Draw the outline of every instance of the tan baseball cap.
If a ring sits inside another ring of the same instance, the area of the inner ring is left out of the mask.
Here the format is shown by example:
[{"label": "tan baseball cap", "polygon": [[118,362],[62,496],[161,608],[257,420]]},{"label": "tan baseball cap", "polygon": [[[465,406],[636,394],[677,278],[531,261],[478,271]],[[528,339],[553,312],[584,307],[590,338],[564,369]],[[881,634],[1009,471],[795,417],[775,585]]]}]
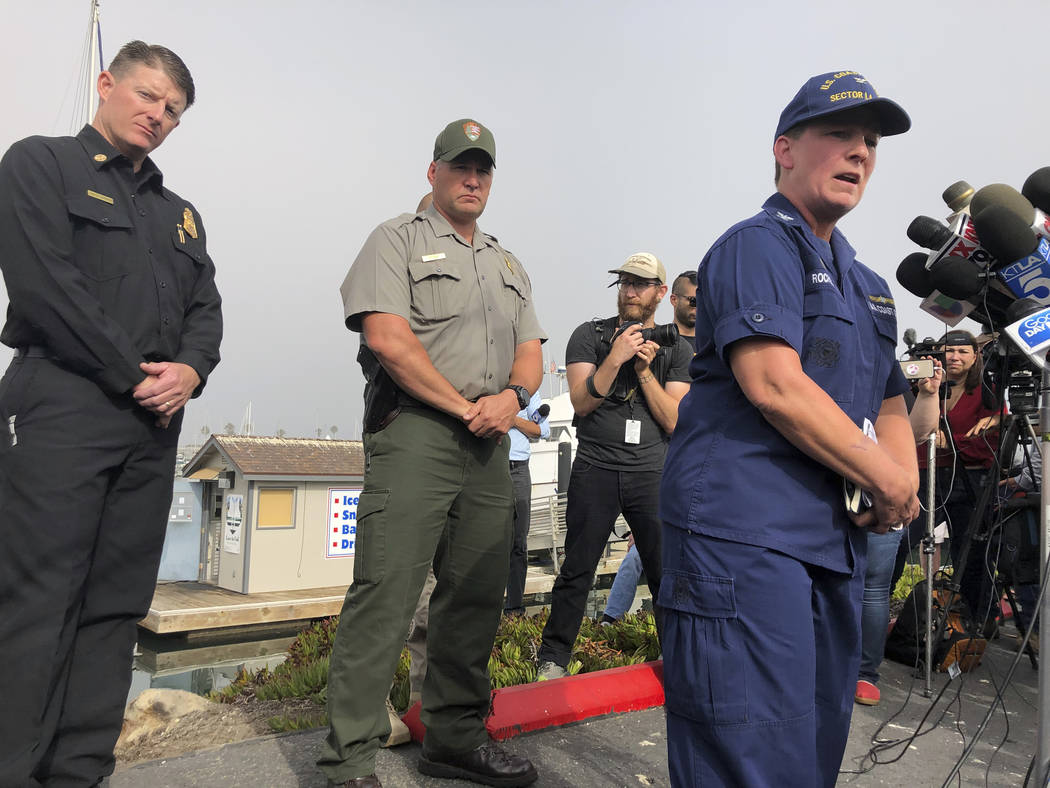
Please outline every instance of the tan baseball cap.
[{"label": "tan baseball cap", "polygon": [[656,279],[662,284],[666,284],[666,272],[664,266],[655,255],[645,252],[632,254],[620,268],[612,269],[608,273],[620,274],[627,273],[645,279]]},{"label": "tan baseball cap", "polygon": [[468,150],[477,149],[487,153],[495,166],[495,142],[491,131],[475,120],[469,119],[461,119],[449,123],[438,136],[435,142],[433,160],[451,161]]}]

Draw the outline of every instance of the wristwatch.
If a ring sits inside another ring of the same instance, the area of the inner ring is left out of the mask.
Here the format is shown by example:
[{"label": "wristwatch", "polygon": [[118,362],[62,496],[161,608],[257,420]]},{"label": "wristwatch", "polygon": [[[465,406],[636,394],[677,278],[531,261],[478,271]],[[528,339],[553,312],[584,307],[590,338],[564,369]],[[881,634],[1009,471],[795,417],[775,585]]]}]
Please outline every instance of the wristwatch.
[{"label": "wristwatch", "polygon": [[526,408],[530,400],[531,396],[529,392],[525,387],[518,385],[510,384],[503,390],[512,390],[515,394],[517,398],[520,411]]}]

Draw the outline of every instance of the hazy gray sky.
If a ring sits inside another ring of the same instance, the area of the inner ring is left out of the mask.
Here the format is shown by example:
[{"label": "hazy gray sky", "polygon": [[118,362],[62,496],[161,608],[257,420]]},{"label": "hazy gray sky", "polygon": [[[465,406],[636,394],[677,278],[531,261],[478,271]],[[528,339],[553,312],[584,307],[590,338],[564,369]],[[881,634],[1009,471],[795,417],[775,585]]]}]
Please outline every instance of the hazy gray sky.
[{"label": "hazy gray sky", "polygon": [[[671,275],[694,266],[727,226],[755,212],[772,190],[772,135],[781,109],[807,77],[830,70],[855,69],[911,113],[913,131],[882,141],[873,179],[860,206],[839,224],[863,260],[892,282],[901,324],[932,336],[943,330],[894,280],[897,264],[914,249],[904,231],[915,214],[947,215],[939,193],[957,179],[1020,185],[1031,171],[1050,162],[1046,146],[1050,115],[1037,84],[1047,65],[1040,35],[1050,9],[1043,0],[989,2],[772,3],[604,2],[267,2],[102,0],[105,60],[132,37],[165,44],[182,55],[196,78],[198,101],[155,156],[169,185],[201,209],[227,320],[222,359],[202,399],[190,402],[183,438],[192,440],[202,425],[238,424],[251,400],[258,434],[314,435],[315,428],[339,425],[338,437],[357,437],[362,407],[356,336],[343,327],[338,287],[361,244],[375,224],[413,207],[424,192],[434,136],[450,120],[471,115],[492,128],[498,145],[498,168],[482,226],[521,259],[532,278],[538,314],[549,336],[545,357],[561,364],[567,337],[579,322],[615,311],[608,270],[637,250],[659,255]],[[27,135],[70,133],[69,92],[78,65],[89,12],[86,0],[2,1],[6,45],[0,51],[7,103],[0,117],[0,149]],[[670,304],[664,304],[656,319],[670,322]]]}]

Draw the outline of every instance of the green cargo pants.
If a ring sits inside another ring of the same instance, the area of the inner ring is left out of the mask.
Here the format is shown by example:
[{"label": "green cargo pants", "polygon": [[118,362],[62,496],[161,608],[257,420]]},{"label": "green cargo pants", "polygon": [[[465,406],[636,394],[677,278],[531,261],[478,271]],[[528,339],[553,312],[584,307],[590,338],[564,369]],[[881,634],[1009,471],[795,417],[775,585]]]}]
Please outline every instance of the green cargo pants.
[{"label": "green cargo pants", "polygon": [[422,721],[427,726],[426,751],[439,754],[465,753],[488,740],[484,724],[491,697],[487,666],[501,612],[508,571],[512,524],[513,498],[508,459],[509,440],[478,439],[458,420],[432,409],[406,408],[387,428],[364,436],[365,480],[357,511],[357,539],[352,584],[344,602],[331,659],[328,688],[329,733],[318,764],[330,780],[337,782],[374,773],[377,750],[390,731],[384,700],[431,562],[438,580],[430,604],[427,675],[424,683]]}]

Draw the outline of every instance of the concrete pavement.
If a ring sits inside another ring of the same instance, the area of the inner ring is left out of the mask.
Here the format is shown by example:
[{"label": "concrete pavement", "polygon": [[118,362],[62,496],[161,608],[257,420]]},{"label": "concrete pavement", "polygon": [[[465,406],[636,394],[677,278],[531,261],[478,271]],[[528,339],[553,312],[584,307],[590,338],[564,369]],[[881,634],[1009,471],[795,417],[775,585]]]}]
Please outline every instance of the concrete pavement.
[{"label": "concrete pavement", "polygon": [[[993,700],[1012,657],[1012,627],[1006,626],[1007,635],[991,643],[978,670],[951,680],[944,674],[934,674],[934,698],[923,698],[921,679],[913,680],[909,669],[891,662],[883,663],[882,703],[876,707],[855,706],[847,751],[837,785],[864,788],[871,786],[941,786]],[[540,773],[538,788],[563,788],[668,785],[665,731],[662,708],[605,717],[519,736],[503,743],[512,751],[531,758]],[[321,788],[327,784],[315,766],[323,730],[255,739],[163,761],[154,761],[118,770],[111,780],[111,788],[190,788],[248,788],[294,786]],[[1021,786],[1036,743],[1037,674],[1024,658],[1010,687],[1002,692],[1005,708],[997,708],[990,724],[961,773],[961,785]],[[419,786],[450,788],[468,783],[423,777],[414,769],[420,746],[412,744],[380,752],[377,771],[387,788]],[[881,752],[875,766],[868,755],[877,734],[880,739],[905,739],[921,724],[924,735]],[[945,690],[939,701],[934,701],[942,686]]]}]

